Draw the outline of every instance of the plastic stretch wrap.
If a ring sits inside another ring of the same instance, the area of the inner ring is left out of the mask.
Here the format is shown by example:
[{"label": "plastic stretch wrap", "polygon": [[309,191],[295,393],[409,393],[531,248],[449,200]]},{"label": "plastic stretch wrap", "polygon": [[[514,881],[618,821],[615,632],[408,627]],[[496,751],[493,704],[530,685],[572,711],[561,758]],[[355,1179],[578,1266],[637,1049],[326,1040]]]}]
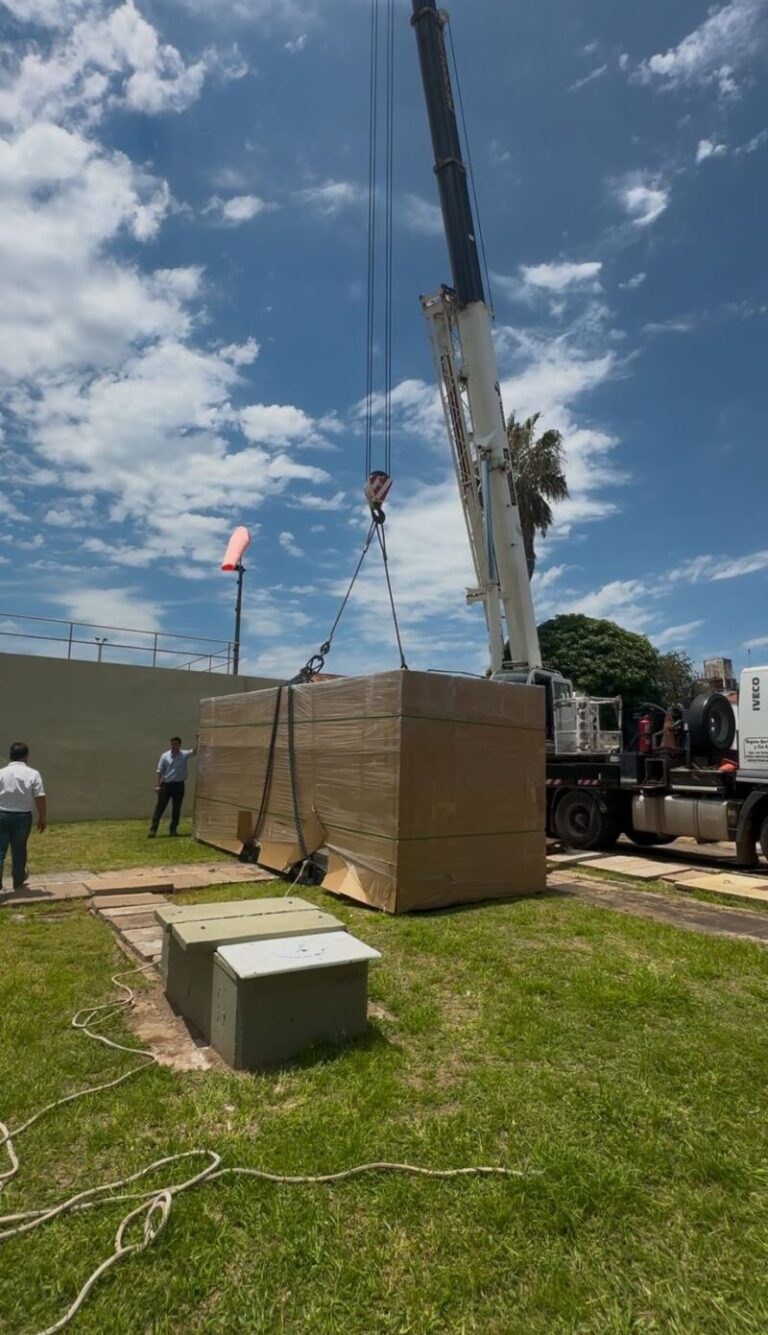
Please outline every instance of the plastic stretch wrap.
[{"label": "plastic stretch wrap", "polygon": [[[293,687],[293,739],[298,810],[306,846],[312,853],[322,847],[329,855],[324,888],[396,913],[541,890],[545,883],[543,691],[533,688],[426,673],[396,672]],[[262,865],[284,872],[302,859],[293,806],[289,761],[288,686],[282,690],[266,813],[258,833],[254,826],[262,805],[278,688],[202,701],[194,832],[202,841],[237,852],[255,836]]]}]

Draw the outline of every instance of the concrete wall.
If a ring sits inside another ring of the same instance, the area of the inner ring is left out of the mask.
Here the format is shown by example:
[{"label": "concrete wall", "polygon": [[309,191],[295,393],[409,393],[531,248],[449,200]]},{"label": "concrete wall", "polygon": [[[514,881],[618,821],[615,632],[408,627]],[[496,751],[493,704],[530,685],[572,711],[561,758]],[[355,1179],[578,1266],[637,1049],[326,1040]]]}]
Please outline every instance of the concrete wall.
[{"label": "concrete wall", "polygon": [[[168,747],[170,735],[178,734],[192,747],[198,728],[199,701],[203,698],[263,688],[275,684],[272,679],[51,659],[2,653],[0,657],[0,765],[5,763],[11,741],[20,740],[30,744],[30,761],[44,776],[50,821],[149,818],[155,799],[153,777],[159,755]],[[185,813],[191,814],[195,761],[191,762]]]}]

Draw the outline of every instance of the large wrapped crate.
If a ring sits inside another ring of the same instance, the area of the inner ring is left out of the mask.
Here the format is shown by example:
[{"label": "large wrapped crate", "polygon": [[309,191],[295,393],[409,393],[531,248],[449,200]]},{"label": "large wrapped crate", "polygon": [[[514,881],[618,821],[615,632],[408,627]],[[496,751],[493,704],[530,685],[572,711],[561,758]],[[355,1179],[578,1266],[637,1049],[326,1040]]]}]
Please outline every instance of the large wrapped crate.
[{"label": "large wrapped crate", "polygon": [[210,699],[202,701],[194,830],[199,840],[238,853],[250,842],[259,845],[259,863],[280,873],[302,861],[297,816],[308,851],[326,850],[329,864],[323,888],[396,913],[541,891],[545,884],[544,692],[538,688],[416,671],[393,672]]}]

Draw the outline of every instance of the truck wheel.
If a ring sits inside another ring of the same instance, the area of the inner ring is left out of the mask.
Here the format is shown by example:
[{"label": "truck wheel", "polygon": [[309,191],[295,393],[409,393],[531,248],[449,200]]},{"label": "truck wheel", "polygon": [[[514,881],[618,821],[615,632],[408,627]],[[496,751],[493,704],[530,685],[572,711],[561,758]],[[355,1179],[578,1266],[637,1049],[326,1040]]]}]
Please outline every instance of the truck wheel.
[{"label": "truck wheel", "polygon": [[759,842],[761,851],[764,857],[768,860],[768,815],[763,820],[760,827]]},{"label": "truck wheel", "polygon": [[567,847],[579,850],[587,850],[612,847],[617,841],[620,830],[618,815],[602,811],[592,793],[575,791],[566,792],[556,807],[555,822],[557,835]]},{"label": "truck wheel", "polygon": [[672,835],[658,834],[650,832],[628,830],[627,833],[631,841],[640,847],[646,847],[659,846],[674,842],[677,836]]}]

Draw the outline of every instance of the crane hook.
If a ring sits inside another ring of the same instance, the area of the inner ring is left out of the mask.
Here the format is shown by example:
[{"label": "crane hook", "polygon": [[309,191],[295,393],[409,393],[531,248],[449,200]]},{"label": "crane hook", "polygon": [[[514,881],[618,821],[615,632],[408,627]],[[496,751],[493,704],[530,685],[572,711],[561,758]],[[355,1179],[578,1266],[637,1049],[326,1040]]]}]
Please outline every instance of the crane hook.
[{"label": "crane hook", "polygon": [[392,487],[392,479],[384,470],[375,470],[369,476],[365,484],[364,493],[368,504],[370,508],[373,521],[377,524],[383,524],[386,518],[383,508],[383,503],[386,499]]}]

